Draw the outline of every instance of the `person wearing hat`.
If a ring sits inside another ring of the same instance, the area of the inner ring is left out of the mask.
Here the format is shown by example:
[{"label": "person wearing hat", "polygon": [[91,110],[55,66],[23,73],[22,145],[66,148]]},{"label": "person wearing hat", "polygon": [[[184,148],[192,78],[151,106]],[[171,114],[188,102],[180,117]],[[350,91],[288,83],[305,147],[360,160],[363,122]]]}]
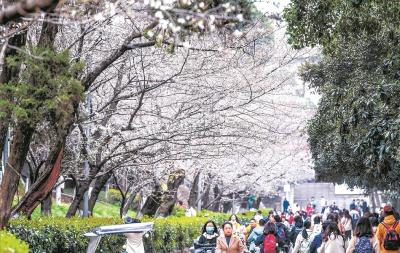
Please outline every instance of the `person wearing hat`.
[{"label": "person wearing hat", "polygon": [[[125,253],[145,253],[144,249],[143,238],[144,233],[142,232],[134,232],[132,233],[127,233],[124,235],[128,238],[127,239],[125,247]],[[129,217],[128,216],[125,220],[125,224],[129,224],[138,223],[142,222],[140,220]]]},{"label": "person wearing hat", "polygon": [[384,221],[379,224],[377,229],[376,236],[379,242],[381,253],[395,253],[399,252],[399,248],[397,249],[386,249],[384,244],[388,231],[394,230],[392,231],[396,233],[398,238],[400,231],[400,223],[397,221],[393,207],[389,205],[386,205],[383,209],[383,213]]}]

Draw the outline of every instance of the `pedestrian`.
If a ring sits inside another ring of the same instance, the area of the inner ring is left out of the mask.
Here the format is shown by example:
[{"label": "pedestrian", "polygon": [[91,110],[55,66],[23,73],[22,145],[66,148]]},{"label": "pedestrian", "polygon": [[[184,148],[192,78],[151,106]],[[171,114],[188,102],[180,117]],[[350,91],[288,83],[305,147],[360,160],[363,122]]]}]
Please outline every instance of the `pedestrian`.
[{"label": "pedestrian", "polygon": [[202,233],[200,237],[199,236],[198,244],[216,244],[217,239],[219,235],[218,232],[218,228],[213,220],[208,220],[204,225],[202,229]]},{"label": "pedestrian", "polygon": [[331,222],[327,221],[322,224],[322,229],[320,233],[315,235],[310,245],[310,253],[317,253],[318,248],[320,248],[322,244],[323,240],[323,239],[325,236],[325,232],[327,228],[330,223]]},{"label": "pedestrian", "polygon": [[313,219],[313,227],[312,225],[313,234],[320,234],[322,230],[322,227],[321,220],[320,216],[316,215]]},{"label": "pedestrian", "polygon": [[342,219],[341,220],[341,224],[343,225],[345,234],[345,238],[346,240],[350,240],[351,239],[352,227],[352,218],[348,210],[344,210]]},{"label": "pedestrian", "polygon": [[260,252],[267,253],[277,253],[277,247],[278,241],[276,229],[276,225],[272,222],[268,222],[265,226],[264,228],[263,235],[256,240],[255,244],[260,247]]},{"label": "pedestrian", "polygon": [[291,230],[289,238],[293,245],[295,244],[298,234],[302,231],[304,226],[303,221],[303,219],[299,216],[295,216],[294,221],[294,225]]},{"label": "pedestrian", "polygon": [[285,198],[283,202],[283,207],[284,213],[288,213],[288,209],[290,205],[289,201]]},{"label": "pedestrian", "polygon": [[259,222],[259,226],[253,229],[248,238],[247,243],[248,243],[250,252],[256,251],[255,250],[256,245],[255,243],[259,237],[260,237],[263,235],[265,222],[263,219],[260,219]]},{"label": "pedestrian", "polygon": [[372,228],[371,224],[368,218],[362,217],[358,222],[355,228],[352,239],[349,243],[349,247],[347,248],[346,253],[380,253],[379,243],[374,234]]},{"label": "pedestrian", "polygon": [[259,225],[258,224],[255,219],[251,219],[250,222],[250,223],[246,228],[246,242],[253,229],[255,228]]},{"label": "pedestrian", "polygon": [[325,200],[324,196],[321,196],[320,202],[321,214],[323,214],[325,210],[326,204],[326,198]]},{"label": "pedestrian", "polygon": [[279,252],[281,252],[288,253],[289,251],[290,245],[289,232],[287,227],[283,224],[280,216],[278,215],[274,216],[274,217],[276,229],[276,233],[278,244]]},{"label": "pedestrian", "polygon": [[319,253],[345,253],[345,241],[339,230],[338,226],[335,222],[331,222],[328,226],[326,230],[326,232],[324,236],[323,241],[319,250],[318,249]]},{"label": "pedestrian", "polygon": [[225,222],[222,226],[223,234],[222,236],[218,237],[216,245],[216,253],[244,253],[245,247],[243,243],[239,237],[233,233],[233,224],[230,222]]},{"label": "pedestrian", "polygon": [[241,234],[242,230],[241,224],[239,218],[236,216],[238,215],[232,214],[229,219],[230,223],[232,224],[233,232],[234,234],[239,236]]},{"label": "pedestrian", "polygon": [[255,219],[258,224],[261,218],[262,220],[263,218],[262,211],[260,210],[258,210],[255,215],[254,218]]},{"label": "pedestrian", "polygon": [[301,233],[299,233],[296,239],[292,253],[309,253],[311,242],[311,237],[312,233],[311,226],[311,221],[307,220],[304,223],[304,227]]},{"label": "pedestrian", "polygon": [[[144,249],[143,238],[144,233],[142,232],[134,232],[130,233],[126,233],[123,235],[125,235],[127,239],[125,247],[125,253],[145,253]],[[142,222],[138,219],[135,219],[130,217],[126,217],[125,222],[125,224],[133,224]]]},{"label": "pedestrian", "polygon": [[383,209],[383,213],[384,220],[378,225],[376,235],[379,242],[381,253],[394,253],[399,251],[400,247],[398,238],[399,238],[400,229],[400,225],[395,217],[395,213],[393,207],[387,204]]}]

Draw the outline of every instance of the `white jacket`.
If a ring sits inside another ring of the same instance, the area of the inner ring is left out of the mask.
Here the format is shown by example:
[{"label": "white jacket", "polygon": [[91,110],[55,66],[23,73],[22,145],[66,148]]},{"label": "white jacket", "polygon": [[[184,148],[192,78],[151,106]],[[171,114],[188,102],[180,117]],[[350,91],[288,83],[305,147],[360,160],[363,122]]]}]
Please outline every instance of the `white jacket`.
[{"label": "white jacket", "polygon": [[340,235],[335,237],[335,235],[331,234],[329,237],[328,241],[323,241],[322,245],[321,246],[318,250],[318,253],[345,253],[345,248],[346,248],[344,240],[342,236]]}]

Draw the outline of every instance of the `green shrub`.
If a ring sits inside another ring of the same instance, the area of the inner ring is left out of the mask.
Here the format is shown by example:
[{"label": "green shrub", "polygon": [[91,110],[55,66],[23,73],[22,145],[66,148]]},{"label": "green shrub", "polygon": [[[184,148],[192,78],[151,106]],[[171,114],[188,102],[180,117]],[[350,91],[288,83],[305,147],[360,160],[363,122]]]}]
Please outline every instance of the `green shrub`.
[{"label": "green shrub", "polygon": [[121,203],[122,197],[120,193],[117,189],[109,189],[108,194],[106,199],[105,192],[106,191],[101,191],[99,195],[98,200],[103,202],[108,203],[119,206]]},{"label": "green shrub", "polygon": [[[12,220],[8,229],[12,233],[22,240],[26,241],[30,245],[31,251],[35,253],[54,252],[66,252],[85,252],[88,243],[88,239],[83,234],[94,228],[102,225],[121,224],[123,220],[108,218],[91,218],[87,219],[75,218],[68,219],[59,217],[47,217],[32,220],[20,219]],[[125,239],[123,236],[111,236],[105,240],[102,240],[99,248],[108,253],[112,249],[119,249],[111,252],[121,252]]]},{"label": "green shrub", "polygon": [[5,231],[0,231],[0,253],[28,253],[29,249],[28,245],[24,242],[18,239],[12,234]]},{"label": "green shrub", "polygon": [[[96,227],[105,225],[120,224],[124,222],[120,219],[100,218],[89,218],[85,219],[79,218],[73,218],[69,219],[57,217],[55,218],[47,217],[34,220],[20,219],[12,220],[9,227],[9,231],[16,235],[20,239],[25,241],[31,246],[31,252],[35,253],[54,252],[66,253],[85,252],[89,240],[83,235]],[[145,239],[146,248],[146,252],[170,252],[175,249],[183,249],[192,245],[194,240],[200,235],[200,231],[207,218],[197,217],[169,217],[165,218],[154,219],[144,218],[143,221],[155,221],[154,230],[150,238]],[[126,239],[123,235],[115,235],[113,236],[104,236],[99,247],[102,252],[121,252]]]}]

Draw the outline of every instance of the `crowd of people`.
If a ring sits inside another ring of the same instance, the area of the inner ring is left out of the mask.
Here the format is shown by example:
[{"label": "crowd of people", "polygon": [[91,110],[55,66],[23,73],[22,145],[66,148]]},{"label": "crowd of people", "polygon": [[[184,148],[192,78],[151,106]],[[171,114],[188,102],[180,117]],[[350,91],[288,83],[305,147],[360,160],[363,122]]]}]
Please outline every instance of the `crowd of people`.
[{"label": "crowd of people", "polygon": [[[272,210],[265,218],[259,210],[247,226],[241,223],[236,215],[232,215],[219,229],[214,222],[210,220],[204,226],[195,252],[238,253],[250,252],[255,253],[391,253],[400,252],[400,229],[399,216],[391,205],[387,205],[378,213],[371,212],[367,209],[353,201],[349,209],[340,210],[334,206],[326,206],[318,213],[312,203],[303,210],[299,210],[294,213],[284,208],[285,212],[279,213]],[[201,245],[210,245],[205,252]]]}]

